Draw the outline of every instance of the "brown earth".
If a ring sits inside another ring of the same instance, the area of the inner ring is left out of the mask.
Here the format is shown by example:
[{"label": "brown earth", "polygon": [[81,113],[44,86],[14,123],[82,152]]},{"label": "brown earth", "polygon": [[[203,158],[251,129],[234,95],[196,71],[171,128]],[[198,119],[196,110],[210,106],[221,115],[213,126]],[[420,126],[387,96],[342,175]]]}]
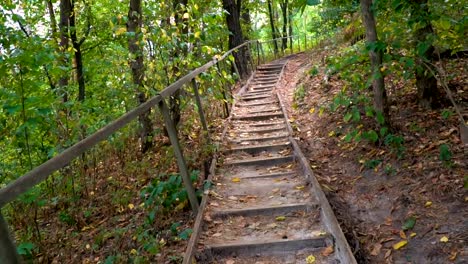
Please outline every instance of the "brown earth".
[{"label": "brown earth", "polygon": [[[467,208],[468,192],[462,187],[468,176],[468,147],[462,145],[458,130],[458,121],[455,115],[444,120],[441,116],[442,109],[427,110],[417,107],[415,92],[410,83],[397,80],[392,75],[390,84],[391,122],[397,134],[404,138],[403,158],[398,159],[394,150],[383,144],[375,145],[365,141],[345,143],[342,139],[351,125],[343,121],[344,111],[319,111],[320,107],[327,108],[336,93],[340,91],[344,82],[337,77],[332,77],[326,85],[324,81],[324,57],[330,55],[330,48],[316,50],[308,54],[303,53],[291,59],[286,68],[281,93],[286,102],[291,122],[298,140],[332,206],[359,263],[468,263],[468,212]],[[448,83],[465,113],[468,100],[467,74],[465,69],[466,59],[446,62],[449,73],[455,77]],[[446,165],[439,160],[439,146],[444,143],[449,145],[452,156],[450,164]],[[305,95],[295,102],[294,95],[300,84],[304,87]],[[398,95],[398,86],[409,86],[411,92]],[[414,227],[404,231],[402,226],[409,220],[415,220]],[[366,127],[374,126],[375,121],[363,119],[361,124]],[[313,76],[308,73],[313,64],[320,72]],[[381,162],[372,167],[366,166],[373,161]],[[402,245],[406,240],[407,244],[398,249],[393,246]]]}]

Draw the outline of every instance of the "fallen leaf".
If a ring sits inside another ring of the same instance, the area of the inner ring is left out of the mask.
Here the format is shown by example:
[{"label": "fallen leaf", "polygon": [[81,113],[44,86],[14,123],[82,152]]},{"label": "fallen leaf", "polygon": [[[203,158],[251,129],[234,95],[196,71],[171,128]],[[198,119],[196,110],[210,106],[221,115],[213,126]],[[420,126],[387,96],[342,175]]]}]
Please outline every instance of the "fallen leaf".
[{"label": "fallen leaf", "polygon": [[396,251],[397,250],[405,246],[406,244],[407,246],[407,240],[403,240],[393,245],[393,247]]},{"label": "fallen leaf", "polygon": [[440,242],[445,243],[447,243],[449,240],[447,236],[444,236],[440,238]]},{"label": "fallen leaf", "polygon": [[387,249],[387,253],[386,251],[384,258],[386,259],[389,258],[392,252],[392,250],[390,249],[388,251]]},{"label": "fallen leaf", "polygon": [[237,183],[241,182],[240,181],[240,178],[236,177],[235,176],[232,180],[232,182]]},{"label": "fallen leaf", "polygon": [[414,232],[410,234],[411,239],[412,238],[416,236],[418,234]]},{"label": "fallen leaf", "polygon": [[325,256],[326,257],[330,255],[334,252],[333,246],[329,246],[327,247],[321,252],[322,256]]},{"label": "fallen leaf", "polygon": [[276,193],[280,191],[280,189],[278,188],[274,188],[272,191],[272,193]]},{"label": "fallen leaf", "polygon": [[225,263],[228,264],[235,264],[235,261],[231,259],[228,260],[227,259]]},{"label": "fallen leaf", "polygon": [[306,263],[309,264],[310,264],[314,263],[316,259],[315,258],[313,255],[309,255],[306,259]]},{"label": "fallen leaf", "polygon": [[130,203],[129,205],[128,203],[128,208],[130,209],[134,209],[135,205],[134,207],[134,204]]},{"label": "fallen leaf", "polygon": [[283,221],[287,218],[284,216],[279,216],[274,219],[277,221]]},{"label": "fallen leaf", "polygon": [[455,261],[457,257],[458,253],[457,251],[452,251],[449,258],[450,261]]},{"label": "fallen leaf", "polygon": [[219,237],[223,234],[220,233],[216,233],[211,236],[213,237]]},{"label": "fallen leaf", "polygon": [[302,190],[306,187],[303,185],[299,185],[301,186],[297,186],[294,188],[298,190]]},{"label": "fallen leaf", "polygon": [[229,196],[228,199],[231,200],[236,201],[239,199],[237,197],[233,196]]},{"label": "fallen leaf", "polygon": [[433,204],[432,203],[431,201],[428,201],[425,203],[425,207],[429,207]]},{"label": "fallen leaf", "polygon": [[131,249],[130,254],[135,255],[137,254],[137,250],[135,249]]},{"label": "fallen leaf", "polygon": [[375,256],[379,255],[382,247],[382,244],[378,243],[374,244],[373,248],[370,254],[373,256]]},{"label": "fallen leaf", "polygon": [[407,237],[404,231],[402,230],[400,230],[399,234],[402,239],[407,239]]}]

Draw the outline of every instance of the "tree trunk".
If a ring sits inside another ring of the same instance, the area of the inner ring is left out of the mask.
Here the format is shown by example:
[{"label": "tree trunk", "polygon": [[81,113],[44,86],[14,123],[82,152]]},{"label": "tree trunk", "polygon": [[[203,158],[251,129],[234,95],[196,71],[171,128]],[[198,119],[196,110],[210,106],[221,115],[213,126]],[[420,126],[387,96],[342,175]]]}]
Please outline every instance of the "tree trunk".
[{"label": "tree trunk", "polygon": [[290,40],[289,38],[290,46],[291,51],[293,48],[293,27],[292,22],[293,14],[291,5],[289,5],[288,12],[288,18],[289,32]]},{"label": "tree trunk", "polygon": [[83,43],[78,41],[76,30],[76,13],[74,9],[74,0],[71,0],[71,8],[72,12],[69,18],[70,32],[70,37],[74,50],[75,68],[76,72],[76,76],[79,88],[78,93],[78,101],[84,101],[85,97],[85,82],[83,70],[83,62],[82,58],[81,45]]},{"label": "tree trunk", "polygon": [[[60,41],[59,45],[62,52],[61,63],[64,68],[69,68],[69,60],[67,54],[66,55],[69,45],[69,18],[71,15],[72,10],[71,8],[71,4],[70,0],[60,0],[60,21],[59,25],[60,31]],[[67,88],[69,80],[68,72],[65,72],[59,80],[58,84],[61,90],[62,95],[63,99],[63,103],[68,101],[68,93]]]},{"label": "tree trunk", "polygon": [[[227,12],[226,19],[227,27],[230,32],[229,37],[229,50],[237,46],[242,44],[244,41],[242,30],[240,22],[240,18],[241,0],[237,0],[237,2],[234,0],[223,0],[223,7]],[[245,78],[249,76],[248,75],[246,49],[241,48],[239,51],[233,53],[238,70],[241,78]]]},{"label": "tree trunk", "polygon": [[282,12],[283,24],[282,31],[283,29],[282,35],[283,39],[282,40],[282,50],[285,50],[287,47],[288,41],[287,36],[288,38],[288,4],[289,0],[284,0],[280,2],[281,12]]},{"label": "tree trunk", "polygon": [[[188,35],[188,27],[187,23],[183,20],[179,14],[184,14],[186,11],[186,7],[189,0],[174,0],[173,4],[174,18],[177,27],[181,28],[182,35],[181,36],[180,42],[183,41],[182,37]],[[181,90],[179,89],[172,94],[169,100],[169,108],[171,116],[173,122],[176,129],[181,119],[181,111],[180,107],[181,95]],[[173,58],[179,57],[181,53],[183,57],[186,56],[188,50],[184,49],[176,48],[172,54]],[[175,60],[173,60],[173,72],[176,73],[180,72],[179,66]],[[183,23],[181,27],[179,27],[179,23]],[[178,76],[175,73],[174,76]]]},{"label": "tree trunk", "polygon": [[[130,0],[129,10],[128,14],[127,31],[130,33],[135,33],[128,37],[128,41],[129,51],[132,57],[129,62],[132,73],[133,82],[136,88],[136,93],[138,101],[141,104],[147,100],[144,90],[144,73],[143,54],[143,50],[139,43],[141,38],[142,16],[141,0]],[[142,152],[145,152],[152,147],[152,125],[149,117],[150,111],[149,111],[139,116],[139,121],[141,125],[140,135]]]},{"label": "tree trunk", "polygon": [[[272,4],[272,0],[267,0],[268,7],[269,13],[269,17],[272,34],[272,39],[276,39],[276,36],[277,38],[276,31],[274,20],[274,16]],[[278,49],[277,40],[273,41],[274,49],[275,54],[278,53]]]},{"label": "tree trunk", "polygon": [[[383,74],[380,70],[382,65],[382,61],[383,51],[380,49],[372,48],[369,52],[371,64],[372,72],[372,82],[374,97],[374,107],[377,114],[382,114],[384,118],[384,123],[388,122],[388,108],[386,90],[385,92],[384,78]],[[374,15],[372,12],[372,0],[360,0],[363,23],[365,28],[367,41],[368,44],[377,43],[378,39],[376,28],[376,24]],[[385,125],[380,123],[379,125]]]},{"label": "tree trunk", "polygon": [[[430,36],[434,33],[430,20],[430,13],[427,0],[415,0],[413,3],[411,12],[412,20],[417,21],[423,24],[423,26],[415,30],[414,35],[416,42],[415,53],[417,57],[415,63],[415,75],[418,94],[418,100],[420,105],[427,108],[437,107],[440,95],[437,85],[437,81],[432,72],[436,72],[432,62],[432,55],[435,49],[431,40],[429,40]],[[429,47],[424,50],[420,50],[419,44],[430,41]],[[416,24],[417,27],[419,23]]]}]

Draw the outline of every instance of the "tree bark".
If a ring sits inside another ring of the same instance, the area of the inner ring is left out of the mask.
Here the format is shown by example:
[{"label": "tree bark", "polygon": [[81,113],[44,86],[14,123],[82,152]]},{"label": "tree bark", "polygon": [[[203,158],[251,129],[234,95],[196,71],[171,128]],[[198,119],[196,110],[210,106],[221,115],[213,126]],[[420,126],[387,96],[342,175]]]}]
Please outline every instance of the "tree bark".
[{"label": "tree bark", "polygon": [[[272,0],[267,0],[268,7],[269,13],[269,17],[272,34],[272,39],[275,39],[277,38],[276,30],[274,20],[274,16],[272,4]],[[274,52],[277,53],[278,53],[278,49],[277,40],[273,41],[274,48]]]},{"label": "tree bark", "polygon": [[82,42],[78,41],[76,30],[76,13],[74,7],[74,0],[71,0],[71,14],[69,17],[70,33],[70,37],[74,51],[75,67],[76,73],[76,77],[78,84],[78,101],[84,101],[85,97],[85,82],[83,68],[83,63],[81,47]]},{"label": "tree bark", "polygon": [[[416,40],[415,53],[417,57],[415,61],[415,76],[418,95],[418,100],[420,105],[427,108],[432,108],[438,106],[440,94],[437,85],[437,81],[432,72],[436,72],[432,62],[432,55],[435,49],[432,43],[429,39],[434,32],[430,20],[430,13],[428,5],[428,0],[415,0],[412,4],[411,16],[413,20],[417,21],[423,24],[423,26],[415,30],[414,37]],[[418,44],[430,41],[429,47],[424,51],[420,53]],[[432,71],[428,70],[429,67]],[[416,23],[417,26],[420,23]]]},{"label": "tree bark", "polygon": [[[229,37],[229,50],[237,46],[243,44],[244,40],[243,34],[240,22],[240,14],[241,4],[242,0],[237,0],[237,2],[234,0],[223,0],[223,9],[227,11],[226,20],[227,26],[230,32]],[[246,78],[248,76],[246,49],[241,49],[233,53],[238,70],[241,78]]]},{"label": "tree bark", "polygon": [[[144,74],[143,51],[142,47],[139,44],[141,38],[142,16],[142,11],[141,0],[130,0],[127,25],[127,32],[132,33],[128,38],[129,51],[132,57],[129,62],[132,73],[132,77],[136,90],[137,99],[140,104],[144,103],[147,99],[144,90]],[[139,120],[141,127],[140,133],[141,147],[142,152],[146,152],[153,146],[152,139],[152,125],[149,117],[150,111],[149,111],[139,116]]]},{"label": "tree bark", "polygon": [[[383,73],[381,71],[383,51],[381,49],[371,48],[369,52],[371,64],[372,72],[372,84],[374,96],[373,104],[376,112],[382,114],[384,118],[384,122],[388,122],[388,110],[387,95],[385,90],[384,79]],[[378,42],[378,38],[377,34],[375,18],[373,13],[371,9],[372,5],[372,0],[360,0],[363,23],[365,28],[367,41],[368,44],[374,44]],[[385,124],[380,123],[381,126]]]},{"label": "tree bark", "polygon": [[[72,12],[70,0],[60,0],[60,21],[59,25],[60,33],[60,40],[59,47],[62,52],[61,63],[64,68],[69,68],[69,60],[67,54],[66,55],[69,45],[69,18]],[[59,80],[58,84],[61,90],[62,95],[63,99],[63,103],[68,101],[68,93],[67,88],[69,80],[68,72],[65,72]]]},{"label": "tree bark", "polygon": [[293,11],[291,5],[289,5],[288,12],[288,18],[289,32],[290,40],[289,38],[290,46],[291,51],[293,48],[293,37],[292,39],[293,33],[293,24],[292,26]]},{"label": "tree bark", "polygon": [[282,40],[282,50],[285,50],[287,47],[288,41],[287,36],[288,38],[288,8],[289,10],[288,4],[289,0],[282,0],[280,3],[281,10],[282,14],[283,21],[282,34],[283,39]]},{"label": "tree bark", "polygon": [[[174,19],[177,26],[179,27],[179,24],[182,23],[181,30],[182,33],[180,41],[181,43],[183,40],[183,36],[188,34],[188,26],[186,22],[182,19],[180,13],[183,14],[187,11],[186,7],[188,3],[188,0],[174,0],[173,3]],[[173,122],[175,127],[177,128],[180,122],[181,118],[180,100],[181,102],[181,91],[180,89],[176,91],[172,95],[169,100],[169,108],[171,116]],[[182,49],[178,47],[174,51],[172,55],[174,59],[182,54],[184,56],[189,52],[185,49]],[[173,65],[172,69],[174,73],[180,72],[179,66],[175,60],[173,60]]]}]

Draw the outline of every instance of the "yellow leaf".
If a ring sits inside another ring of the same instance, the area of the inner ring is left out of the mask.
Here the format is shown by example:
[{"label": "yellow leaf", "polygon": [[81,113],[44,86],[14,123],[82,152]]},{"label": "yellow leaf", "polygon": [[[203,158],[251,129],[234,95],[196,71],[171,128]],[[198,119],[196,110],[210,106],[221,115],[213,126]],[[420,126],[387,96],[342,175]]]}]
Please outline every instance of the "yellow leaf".
[{"label": "yellow leaf", "polygon": [[333,137],[335,135],[335,131],[330,131],[328,134],[329,137]]},{"label": "yellow leaf", "polygon": [[396,251],[397,250],[405,246],[406,244],[407,246],[407,240],[403,240],[393,245],[393,247]]},{"label": "yellow leaf", "polygon": [[131,249],[130,254],[135,255],[137,254],[137,250],[135,249]]},{"label": "yellow leaf", "polygon": [[135,206],[133,205],[135,204],[130,203],[129,205],[128,203],[128,208],[132,210],[132,208],[133,210]]},{"label": "yellow leaf", "polygon": [[432,203],[431,201],[428,201],[425,203],[425,207],[429,207],[433,204]]},{"label": "yellow leaf", "polygon": [[416,236],[418,234],[414,232],[410,234],[411,239],[412,238]]},{"label": "yellow leaf", "polygon": [[232,179],[232,182],[237,183],[241,182],[240,181],[240,178],[236,177]]},{"label": "yellow leaf", "polygon": [[298,186],[297,186],[294,188],[298,190],[302,190],[306,187],[302,185]]},{"label": "yellow leaf", "polygon": [[279,216],[275,218],[277,222],[278,221],[283,221],[287,218],[284,216]]},{"label": "yellow leaf", "polygon": [[309,111],[309,113],[313,114],[315,112],[315,108],[311,108]]},{"label": "yellow leaf", "polygon": [[119,27],[115,32],[116,35],[118,36],[123,34],[126,33],[127,29],[126,31],[126,27]]},{"label": "yellow leaf", "polygon": [[184,19],[188,19],[189,17],[189,13],[184,13],[183,18]]},{"label": "yellow leaf", "polygon": [[449,240],[447,236],[443,236],[442,238],[441,236],[440,242],[445,243],[447,243]]},{"label": "yellow leaf", "polygon": [[306,259],[306,263],[309,264],[310,264],[314,263],[316,259],[315,258],[313,255],[309,255]]},{"label": "yellow leaf", "polygon": [[199,38],[201,34],[201,33],[202,32],[198,31],[194,33],[195,38]]},{"label": "yellow leaf", "polygon": [[89,244],[86,244],[85,248],[86,246],[86,249],[90,249],[91,248]]}]

